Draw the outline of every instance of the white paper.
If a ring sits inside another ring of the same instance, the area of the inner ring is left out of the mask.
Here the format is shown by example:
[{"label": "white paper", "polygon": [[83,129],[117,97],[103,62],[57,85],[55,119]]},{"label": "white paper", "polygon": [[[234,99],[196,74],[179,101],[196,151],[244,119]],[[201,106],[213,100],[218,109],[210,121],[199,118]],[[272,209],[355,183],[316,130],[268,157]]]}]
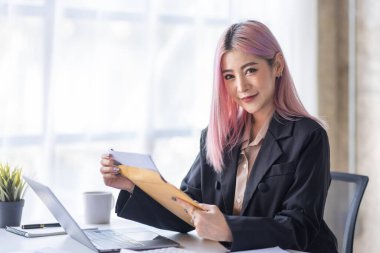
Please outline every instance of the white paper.
[{"label": "white paper", "polygon": [[[164,253],[168,252],[175,253],[173,252],[180,253],[188,253],[195,252],[186,249],[178,248],[174,248],[170,247],[172,248],[166,248],[151,250],[140,251],[138,252],[145,253]],[[274,248],[269,248],[252,250],[242,251],[237,251],[240,253],[288,253],[288,251],[283,250],[279,247],[272,247]],[[125,249],[123,249],[119,252],[122,253],[129,253],[136,252],[136,251]]]},{"label": "white paper", "polygon": [[59,249],[47,248],[42,248],[44,249],[34,250],[29,250],[13,251],[8,253],[69,253],[71,252]]},{"label": "white paper", "polygon": [[144,154],[126,152],[122,152],[111,150],[108,152],[113,156],[114,160],[124,165],[128,166],[141,168],[148,169],[155,171],[159,171],[158,170],[152,159],[150,155]]},{"label": "white paper", "polygon": [[288,253],[288,251],[284,250],[279,247],[275,247],[271,248],[259,249],[253,250],[239,251],[237,252],[244,253]]},{"label": "white paper", "polygon": [[133,253],[137,252],[142,253],[196,253],[195,251],[191,251],[186,249],[180,248],[171,247],[167,248],[163,248],[150,250],[139,251],[135,251],[126,249],[121,249],[120,253]]}]

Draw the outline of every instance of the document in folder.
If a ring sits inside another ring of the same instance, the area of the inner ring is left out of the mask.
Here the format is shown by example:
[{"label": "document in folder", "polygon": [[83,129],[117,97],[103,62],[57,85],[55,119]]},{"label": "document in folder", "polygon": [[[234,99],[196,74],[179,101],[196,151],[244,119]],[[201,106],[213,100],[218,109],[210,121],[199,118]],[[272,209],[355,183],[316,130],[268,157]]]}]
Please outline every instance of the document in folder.
[{"label": "document in folder", "polygon": [[202,210],[199,204],[173,185],[167,182],[162,177],[150,156],[151,155],[133,153],[121,152],[110,150],[110,153],[116,162],[121,164],[117,166],[121,169],[121,174],[129,178],[132,182],[167,209],[180,218],[189,224],[192,225],[190,216],[185,212],[183,208],[172,200],[173,197],[179,198]]}]

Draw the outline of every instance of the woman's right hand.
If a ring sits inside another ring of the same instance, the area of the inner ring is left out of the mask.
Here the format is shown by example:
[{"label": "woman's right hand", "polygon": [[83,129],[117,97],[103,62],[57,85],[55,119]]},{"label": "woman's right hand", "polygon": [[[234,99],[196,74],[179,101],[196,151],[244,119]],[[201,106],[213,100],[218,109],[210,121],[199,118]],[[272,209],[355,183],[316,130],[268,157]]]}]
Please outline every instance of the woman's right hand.
[{"label": "woman's right hand", "polygon": [[134,183],[127,178],[123,176],[120,174],[120,170],[118,167],[114,166],[114,161],[111,155],[109,154],[103,154],[101,158],[101,162],[100,162],[102,166],[100,170],[101,174],[102,174],[105,185],[119,189],[123,190],[127,190],[128,192],[132,192],[134,188]]}]

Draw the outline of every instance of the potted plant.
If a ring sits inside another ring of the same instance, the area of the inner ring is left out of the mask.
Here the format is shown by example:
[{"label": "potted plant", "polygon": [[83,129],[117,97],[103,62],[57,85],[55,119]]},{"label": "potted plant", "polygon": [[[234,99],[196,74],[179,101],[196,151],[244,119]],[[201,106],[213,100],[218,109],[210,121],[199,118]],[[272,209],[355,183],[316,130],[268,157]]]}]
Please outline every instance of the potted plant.
[{"label": "potted plant", "polygon": [[3,228],[7,226],[19,226],[21,221],[22,210],[24,205],[24,201],[23,197],[25,192],[26,187],[26,183],[22,177],[22,169],[17,167],[12,169],[6,162],[6,164],[0,163],[0,228]]}]

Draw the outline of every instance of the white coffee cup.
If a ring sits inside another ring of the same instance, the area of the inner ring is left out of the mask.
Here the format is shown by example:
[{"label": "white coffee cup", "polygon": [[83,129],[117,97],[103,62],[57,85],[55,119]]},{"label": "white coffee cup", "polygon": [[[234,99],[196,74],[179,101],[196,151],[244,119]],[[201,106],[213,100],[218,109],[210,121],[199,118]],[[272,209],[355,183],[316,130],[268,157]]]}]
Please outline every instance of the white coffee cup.
[{"label": "white coffee cup", "polygon": [[110,222],[110,214],[112,209],[114,205],[114,198],[111,192],[99,191],[90,191],[83,193],[84,203],[84,211],[85,223],[90,224],[106,224]]}]

